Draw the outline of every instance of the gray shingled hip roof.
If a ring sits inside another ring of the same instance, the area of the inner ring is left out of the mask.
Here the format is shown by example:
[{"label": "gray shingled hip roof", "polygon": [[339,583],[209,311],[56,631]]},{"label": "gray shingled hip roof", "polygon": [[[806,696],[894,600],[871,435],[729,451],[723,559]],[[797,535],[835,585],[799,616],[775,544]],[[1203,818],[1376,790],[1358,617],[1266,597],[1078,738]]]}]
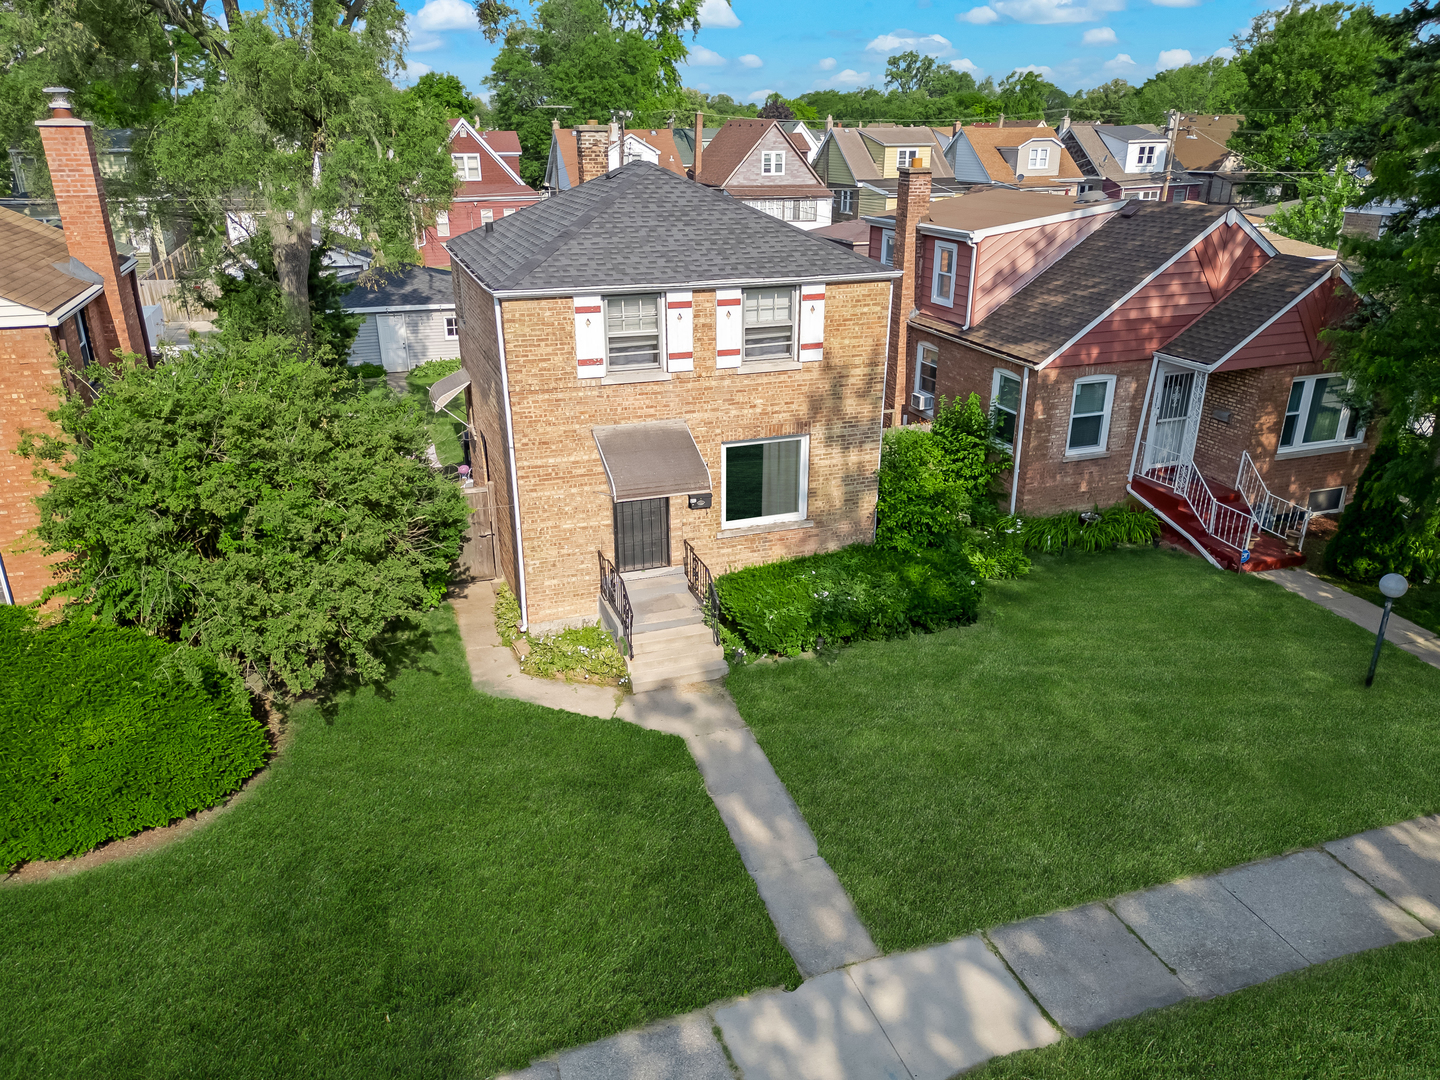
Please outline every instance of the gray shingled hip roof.
[{"label": "gray shingled hip roof", "polygon": [[1211,366],[1218,365],[1269,322],[1331,274],[1336,263],[1283,254],[1273,258],[1159,351],[1169,356]]},{"label": "gray shingled hip roof", "polygon": [[445,245],[455,261],[498,297],[563,296],[577,293],[673,287],[710,287],[766,282],[888,280],[900,273],[787,224],[719,192],[642,161],[632,163],[496,221],[492,226],[453,238]]}]

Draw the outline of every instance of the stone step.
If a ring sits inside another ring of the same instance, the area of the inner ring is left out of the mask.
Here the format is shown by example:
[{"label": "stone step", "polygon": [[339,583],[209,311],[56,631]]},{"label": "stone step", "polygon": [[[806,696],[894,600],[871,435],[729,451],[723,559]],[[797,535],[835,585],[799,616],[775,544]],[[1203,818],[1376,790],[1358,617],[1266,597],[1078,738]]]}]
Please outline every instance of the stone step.
[{"label": "stone step", "polygon": [[716,680],[723,678],[728,674],[729,668],[719,647],[711,646],[707,654],[695,653],[682,658],[671,658],[648,662],[637,655],[636,659],[629,662],[632,688],[634,693],[643,693],[650,690]]},{"label": "stone step", "polygon": [[703,614],[697,607],[688,610],[657,614],[646,617],[636,614],[633,627],[633,634],[637,638],[644,634],[651,633],[703,623]]},{"label": "stone step", "polygon": [[657,633],[637,634],[634,643],[635,658],[649,660],[690,655],[702,650],[716,648],[713,631],[702,623],[698,623]]}]

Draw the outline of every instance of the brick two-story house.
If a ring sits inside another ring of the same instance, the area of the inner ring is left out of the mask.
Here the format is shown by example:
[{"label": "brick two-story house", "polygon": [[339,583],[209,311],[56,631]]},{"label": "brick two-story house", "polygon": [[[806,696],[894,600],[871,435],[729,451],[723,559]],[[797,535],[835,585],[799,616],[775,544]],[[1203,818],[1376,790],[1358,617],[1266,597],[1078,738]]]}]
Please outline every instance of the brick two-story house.
[{"label": "brick two-story house", "polygon": [[680,564],[687,543],[713,571],[834,548],[873,537],[888,312],[894,271],[649,163],[633,162],[451,243],[468,419],[477,437],[476,473],[495,487],[499,568],[519,598],[527,627],[540,630],[597,618],[599,552],[627,578]]},{"label": "brick two-story house", "polygon": [[37,600],[52,578],[47,561],[37,553],[30,532],[39,521],[34,499],[46,489],[32,474],[33,464],[15,453],[24,432],[43,433],[56,431],[46,414],[57,406],[55,392],[67,377],[60,362],[62,352],[79,371],[91,365],[111,363],[116,350],[150,356],[135,274],[136,258],[119,254],[112,231],[91,123],[74,117],[64,89],[51,99],[52,118],[37,122],[62,223],[62,230],[0,208],[0,372],[0,593],[7,602],[28,603]]},{"label": "brick two-story house", "polygon": [[1299,541],[1312,513],[1338,512],[1367,462],[1374,440],[1344,401],[1345,378],[1326,369],[1327,351],[1319,332],[1348,315],[1352,300],[1335,261],[1282,254],[1237,210],[1221,205],[1105,200],[1093,192],[1074,200],[1014,191],[983,192],[931,204],[924,170],[906,170],[896,216],[872,218],[872,253],[893,228],[894,264],[905,272],[892,317],[889,418],[901,423],[928,420],[937,397],[979,393],[998,419],[1000,438],[1014,452],[1007,497],[1011,509],[1034,514],[1112,504],[1130,493],[1150,505],[1217,565],[1254,569],[1296,559],[1282,540]]},{"label": "brick two-story house", "polygon": [[451,238],[481,227],[486,223],[516,212],[539,201],[542,196],[522,180],[519,174],[520,146],[516,132],[495,130],[480,131],[466,119],[450,119],[449,151],[456,175],[457,187],[449,209],[438,214],[435,224],[425,229],[418,245],[424,266],[443,267],[449,264],[444,244]]}]

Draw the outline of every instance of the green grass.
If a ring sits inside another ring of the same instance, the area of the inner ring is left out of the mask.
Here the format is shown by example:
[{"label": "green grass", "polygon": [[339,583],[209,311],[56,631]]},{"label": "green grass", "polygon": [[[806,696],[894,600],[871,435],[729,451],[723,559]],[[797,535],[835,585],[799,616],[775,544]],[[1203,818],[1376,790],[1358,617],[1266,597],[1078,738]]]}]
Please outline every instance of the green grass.
[{"label": "green grass", "polygon": [[200,832],[149,855],[59,880],[0,889],[0,1075],[11,1077],[483,1077],[543,1054],[756,988],[800,981],[680,738],[475,693],[448,608],[429,619],[431,648],[380,693],[363,689],[330,713],[307,707],[294,718],[294,742],[253,794]]},{"label": "green grass", "polygon": [[1318,1080],[1365,1077],[1369,1080],[1431,1080],[1440,1074],[1440,938],[1395,946],[1313,968],[1225,997],[1202,1003],[1186,1003],[1113,1025],[1079,1040],[1067,1039],[1047,1049],[1018,1053],[996,1061],[975,1075],[984,1080],[1153,1080],[1194,1077],[1209,1080]]},{"label": "green grass", "polygon": [[[433,370],[426,372],[423,367],[409,371],[406,381],[408,395],[416,399],[426,417],[432,440],[442,465],[458,465],[464,461],[459,436],[465,429],[465,425],[444,412],[437,412],[430,407],[428,389],[446,375]],[[446,407],[458,415],[464,415],[464,403],[462,398],[452,402]],[[426,365],[434,368],[439,365]]]},{"label": "green grass", "polygon": [[739,668],[729,678],[730,690],[882,950],[905,949],[1196,873],[1211,871],[1440,809],[1440,671],[1388,646],[1373,689],[1362,686],[1373,636],[1268,582],[1218,571],[1179,553],[1132,549],[1103,554],[1040,558],[1029,577],[990,585],[977,625],[908,639],[857,645],[824,658]]},{"label": "green grass", "polygon": [[[1405,595],[1395,601],[1392,612],[1440,635],[1440,581],[1433,581],[1428,585],[1421,581],[1412,582]],[[1378,606],[1383,606],[1385,598],[1376,585],[1356,582],[1319,571],[1315,571],[1320,578]]]}]

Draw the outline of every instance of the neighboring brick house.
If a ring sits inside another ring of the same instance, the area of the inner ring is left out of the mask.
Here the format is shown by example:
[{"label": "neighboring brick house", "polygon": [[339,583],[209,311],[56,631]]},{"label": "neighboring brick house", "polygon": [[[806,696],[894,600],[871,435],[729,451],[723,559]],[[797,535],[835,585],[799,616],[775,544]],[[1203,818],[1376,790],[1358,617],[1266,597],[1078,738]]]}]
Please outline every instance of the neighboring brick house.
[{"label": "neighboring brick house", "polygon": [[904,164],[932,169],[931,197],[938,200],[968,191],[971,185],[956,180],[945,157],[946,140],[931,127],[917,126],[872,125],[861,128],[848,128],[831,124],[812,159],[817,174],[832,192],[832,221],[839,222],[895,210],[900,168]]},{"label": "neighboring brick house", "polygon": [[822,551],[873,538],[888,313],[894,272],[649,163],[633,162],[451,243],[468,416],[475,435],[477,475],[494,486],[499,565],[533,631],[597,618],[597,550],[627,574],[679,564],[686,541],[717,574],[747,564]]},{"label": "neighboring brick house", "polygon": [[68,376],[62,374],[59,353],[66,354],[77,369],[111,362],[116,349],[150,356],[135,276],[136,259],[120,255],[112,233],[91,123],[74,118],[64,90],[52,99],[52,117],[38,123],[64,231],[0,208],[0,375],[0,592],[8,602],[31,603],[51,581],[49,562],[38,554],[30,532],[39,522],[34,500],[46,487],[32,476],[33,463],[15,453],[24,432],[53,433],[56,429],[46,414],[58,405],[55,394]]},{"label": "neighboring brick house", "polygon": [[418,246],[424,266],[448,267],[448,256],[443,245],[448,239],[482,227],[486,223],[516,212],[539,201],[543,196],[522,181],[518,172],[521,150],[516,131],[480,131],[462,118],[450,120],[449,151],[458,183],[450,208],[437,216],[436,224],[425,229]]},{"label": "neighboring brick house", "polygon": [[[669,128],[620,130],[618,124],[600,125],[592,124],[565,129],[552,121],[552,139],[543,186],[549,194],[568,190],[587,180],[633,161],[646,161],[683,177],[689,165],[682,158],[674,137],[675,132]],[[595,132],[605,132],[598,159],[592,152],[590,161],[582,163],[579,152],[580,141],[585,138],[593,145],[596,140]]]},{"label": "neighboring brick house", "polygon": [[920,422],[932,416],[935,399],[978,393],[997,418],[1001,441],[1012,447],[1015,463],[1005,482],[1011,509],[1029,514],[1111,505],[1131,493],[1152,507],[1218,565],[1255,569],[1297,561],[1282,540],[1297,540],[1311,512],[1338,512],[1368,460],[1374,440],[1344,402],[1345,378],[1325,370],[1327,350],[1318,333],[1347,315],[1353,302],[1335,261],[1282,254],[1237,209],[1194,202],[1170,205],[993,191],[930,204],[924,170],[906,170],[897,215],[872,219],[872,253],[892,229],[895,265],[905,271],[892,320],[887,421]]},{"label": "neighboring brick house", "polygon": [[723,190],[734,198],[803,230],[822,228],[831,223],[831,194],[779,120],[768,119],[730,118],[705,148],[691,172],[698,183]]},{"label": "neighboring brick house", "polygon": [[977,124],[960,127],[946,148],[944,156],[948,167],[957,181],[973,184],[992,184],[1069,196],[1076,195],[1085,178],[1056,131],[1045,124],[1000,126]]},{"label": "neighboring brick house", "polygon": [[[1101,191],[1110,198],[1178,202],[1200,199],[1206,187],[1204,181],[1178,168],[1178,153],[1172,170],[1165,133],[1148,125],[1115,126],[1079,123],[1065,127],[1061,135],[1062,142],[1085,177],[1079,191]],[[1208,201],[1229,202],[1222,199]]]}]

